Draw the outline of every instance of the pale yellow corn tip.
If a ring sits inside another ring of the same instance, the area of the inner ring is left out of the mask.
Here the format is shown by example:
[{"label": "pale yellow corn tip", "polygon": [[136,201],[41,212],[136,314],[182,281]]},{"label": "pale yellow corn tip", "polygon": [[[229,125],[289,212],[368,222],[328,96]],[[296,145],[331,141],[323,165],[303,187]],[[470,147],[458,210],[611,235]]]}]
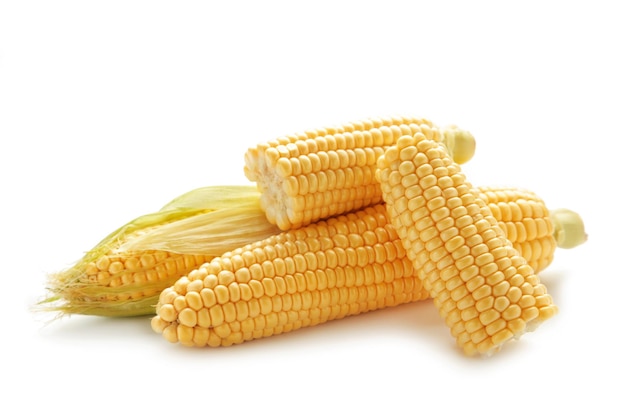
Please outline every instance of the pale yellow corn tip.
[{"label": "pale yellow corn tip", "polygon": [[556,239],[558,247],[563,248],[573,248],[585,242],[588,237],[585,229],[583,220],[579,214],[569,209],[555,209],[550,212],[550,218],[554,226]]}]

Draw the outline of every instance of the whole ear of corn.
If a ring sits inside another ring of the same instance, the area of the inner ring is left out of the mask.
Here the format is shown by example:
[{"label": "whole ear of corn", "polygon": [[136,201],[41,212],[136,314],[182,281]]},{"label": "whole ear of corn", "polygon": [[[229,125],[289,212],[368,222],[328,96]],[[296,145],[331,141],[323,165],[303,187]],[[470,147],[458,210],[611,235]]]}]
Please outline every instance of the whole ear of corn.
[{"label": "whole ear of corn", "polygon": [[154,314],[154,308],[161,292],[179,278],[224,252],[278,233],[278,229],[267,221],[259,205],[259,192],[252,186],[214,186],[196,189],[173,200],[159,211],[136,218],[109,235],[68,269],[49,275],[47,286],[50,295],[35,307],[42,311],[53,311],[62,314],[77,314],[111,316],[130,316]]},{"label": "whole ear of corn", "polygon": [[189,346],[226,346],[319,324],[331,320],[425,298],[426,294],[392,227],[388,224],[383,205],[378,205],[363,210],[323,221],[292,231],[287,231],[225,254],[202,266],[179,280],[161,294],[157,308],[157,314],[152,320],[152,328],[170,341]]},{"label": "whole ear of corn", "polygon": [[[400,239],[390,222],[383,203],[346,215],[339,216],[292,231],[288,231],[225,254],[191,272],[162,293],[151,327],[170,341],[192,346],[226,346],[322,323],[326,321],[429,297],[408,257]],[[531,191],[488,187],[475,190],[477,194],[483,195],[496,210],[493,214],[503,229],[516,231],[511,236],[515,245],[528,245],[528,256],[544,268],[552,260],[556,246],[552,233],[561,233],[552,227],[545,203]],[[521,221],[517,222],[517,213],[522,213]]]},{"label": "whole ear of corn", "polygon": [[325,128],[282,137],[249,149],[245,155],[244,173],[250,181],[256,182],[261,192],[261,204],[270,222],[277,225],[282,230],[294,229],[322,219],[345,213],[382,202],[380,187],[374,177],[377,158],[402,135],[421,132],[428,137],[445,144],[455,156],[456,161],[465,162],[473,156],[475,145],[473,136],[455,126],[440,129],[427,119],[405,117],[369,119],[341,126]]},{"label": "whole ear of corn", "polygon": [[546,289],[525,260],[505,237],[489,207],[473,188],[457,164],[453,162],[444,148],[420,133],[413,136],[404,136],[378,160],[377,178],[380,182],[390,219],[415,267],[416,271],[449,327],[458,344],[467,355],[482,354],[489,355],[499,350],[503,344],[529,330],[556,314],[557,309]]}]

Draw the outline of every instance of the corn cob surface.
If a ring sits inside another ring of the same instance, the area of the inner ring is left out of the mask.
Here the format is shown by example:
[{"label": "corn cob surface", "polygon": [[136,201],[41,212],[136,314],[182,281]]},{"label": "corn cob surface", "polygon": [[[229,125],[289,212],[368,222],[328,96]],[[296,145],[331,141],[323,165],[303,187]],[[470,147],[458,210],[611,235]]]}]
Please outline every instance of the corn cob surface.
[{"label": "corn cob surface", "polygon": [[377,178],[380,182],[390,219],[416,269],[417,273],[459,345],[467,355],[483,354],[488,355],[498,351],[504,343],[532,329],[555,314],[557,309],[546,289],[529,265],[506,238],[490,208],[468,181],[458,165],[452,161],[445,148],[418,132],[412,136],[404,136],[378,160]]},{"label": "corn cob surface", "polygon": [[285,332],[368,311],[421,299],[427,296],[415,274],[393,229],[386,220],[383,206],[378,206],[319,222],[294,231],[288,231],[228,253],[208,263],[179,280],[161,294],[156,315],[152,320],[152,328],[170,341],[192,346],[226,346]]},{"label": "corn cob surface", "polygon": [[552,262],[557,245],[551,212],[540,197],[531,191],[516,188],[494,187],[478,187],[474,190],[479,199],[483,200],[497,221],[506,238],[536,272],[543,270]]},{"label": "corn cob surface", "polygon": [[382,202],[380,187],[374,177],[377,158],[402,135],[422,132],[428,137],[445,144],[455,156],[457,162],[465,162],[473,157],[475,142],[472,135],[454,126],[440,128],[427,119],[408,117],[372,119],[285,136],[249,149],[245,155],[244,173],[250,181],[256,182],[261,192],[261,205],[271,223],[278,225],[281,230],[294,229],[322,219],[345,213]]}]

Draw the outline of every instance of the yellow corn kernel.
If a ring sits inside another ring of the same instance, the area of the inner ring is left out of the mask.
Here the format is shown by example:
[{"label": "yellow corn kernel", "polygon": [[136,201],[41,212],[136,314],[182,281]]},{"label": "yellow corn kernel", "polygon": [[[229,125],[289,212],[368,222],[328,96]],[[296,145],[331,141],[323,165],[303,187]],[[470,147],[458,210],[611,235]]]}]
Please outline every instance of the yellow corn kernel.
[{"label": "yellow corn kernel", "polygon": [[[214,186],[194,190],[173,200],[157,212],[142,216],[128,223],[108,236],[70,268],[49,276],[48,289],[51,295],[36,306],[45,311],[53,311],[63,314],[80,314],[110,316],[130,316],[154,314],[154,307],[161,292],[180,278],[227,251],[278,233],[278,228],[267,221],[260,207],[260,193],[252,186]],[[218,278],[223,282],[235,279],[226,272]]]},{"label": "yellow corn kernel", "polygon": [[[164,334],[165,339],[187,345],[227,346],[258,338],[278,334],[377,309],[423,299],[428,296],[406,258],[401,245],[396,246],[392,256],[374,255],[374,246],[390,242],[399,242],[399,238],[388,221],[384,206],[380,204],[353,213],[318,222],[294,231],[286,231],[227,253],[213,260],[214,271],[205,266],[181,278],[171,287],[163,291],[152,324],[154,331]],[[238,291],[222,290],[216,279],[226,267],[232,266],[234,257],[252,259],[254,263],[238,267],[252,269],[257,264],[260,275],[256,277],[239,274],[234,269],[234,280],[228,287],[240,287]],[[177,337],[178,333],[165,330],[182,325],[184,329],[190,328],[208,330],[208,336],[198,339]],[[276,268],[262,267],[280,261],[287,265],[296,265],[293,270],[286,266],[280,275]],[[198,310],[197,296],[187,296],[191,292],[198,292],[205,305]],[[257,323],[254,331],[237,329],[250,329],[252,319]],[[287,247],[292,248],[287,254],[282,250]]]},{"label": "yellow corn kernel", "polygon": [[402,135],[412,134],[419,132],[436,141],[444,143],[459,162],[465,162],[473,156],[475,145],[472,135],[453,126],[441,128],[424,119],[408,117],[369,119],[336,127],[321,129],[282,137],[249,149],[245,155],[244,171],[247,178],[256,183],[261,191],[261,205],[269,221],[283,230],[295,229],[318,220],[345,213],[382,202],[380,187],[375,180],[376,159]]},{"label": "yellow corn kernel", "polygon": [[[380,183],[391,222],[397,232],[416,271],[444,318],[454,313],[454,317],[474,317],[467,310],[480,312],[478,316],[468,321],[459,322],[451,327],[451,332],[466,355],[481,354],[489,355],[499,350],[503,343],[534,327],[555,314],[557,309],[533,270],[508,241],[486,202],[467,180],[459,165],[453,162],[445,148],[419,132],[411,136],[404,136],[378,160],[376,176]],[[477,268],[485,283],[477,287],[466,282],[454,290],[454,296],[446,288],[446,283],[475,274],[465,272]],[[522,297],[509,297],[509,305],[501,312],[506,303],[499,297],[497,306],[494,297],[496,291],[503,298],[503,282],[521,291]],[[528,213],[518,206],[510,206],[511,221],[521,222]],[[408,187],[418,187],[411,189],[411,199],[420,199],[419,204],[426,210],[411,210],[406,202]],[[513,305],[518,306],[522,313],[515,320],[507,321]],[[458,233],[451,238],[439,231],[445,227],[458,229]],[[441,207],[449,208],[449,214],[441,217],[432,216]],[[448,266],[443,270],[439,266],[443,261]],[[408,183],[404,178],[415,179]],[[507,323],[504,327],[500,319]]]}]

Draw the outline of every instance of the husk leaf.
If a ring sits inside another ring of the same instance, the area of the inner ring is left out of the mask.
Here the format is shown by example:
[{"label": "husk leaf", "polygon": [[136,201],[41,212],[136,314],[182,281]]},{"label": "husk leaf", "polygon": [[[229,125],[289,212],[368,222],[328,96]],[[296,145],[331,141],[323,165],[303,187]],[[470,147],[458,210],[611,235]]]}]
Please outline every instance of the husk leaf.
[{"label": "husk leaf", "polygon": [[195,189],[175,198],[158,211],[135,218],[107,236],[70,267],[60,272],[49,274],[47,282],[48,296],[37,305],[37,310],[57,312],[61,315],[79,314],[122,317],[152,314],[159,295],[137,296],[143,293],[156,294],[171,285],[179,276],[166,281],[132,283],[119,286],[103,285],[88,279],[87,267],[106,255],[135,255],[150,251],[161,251],[180,254],[216,257],[226,252],[278,233],[278,229],[267,221],[260,207],[260,195],[254,186],[212,186]]}]

